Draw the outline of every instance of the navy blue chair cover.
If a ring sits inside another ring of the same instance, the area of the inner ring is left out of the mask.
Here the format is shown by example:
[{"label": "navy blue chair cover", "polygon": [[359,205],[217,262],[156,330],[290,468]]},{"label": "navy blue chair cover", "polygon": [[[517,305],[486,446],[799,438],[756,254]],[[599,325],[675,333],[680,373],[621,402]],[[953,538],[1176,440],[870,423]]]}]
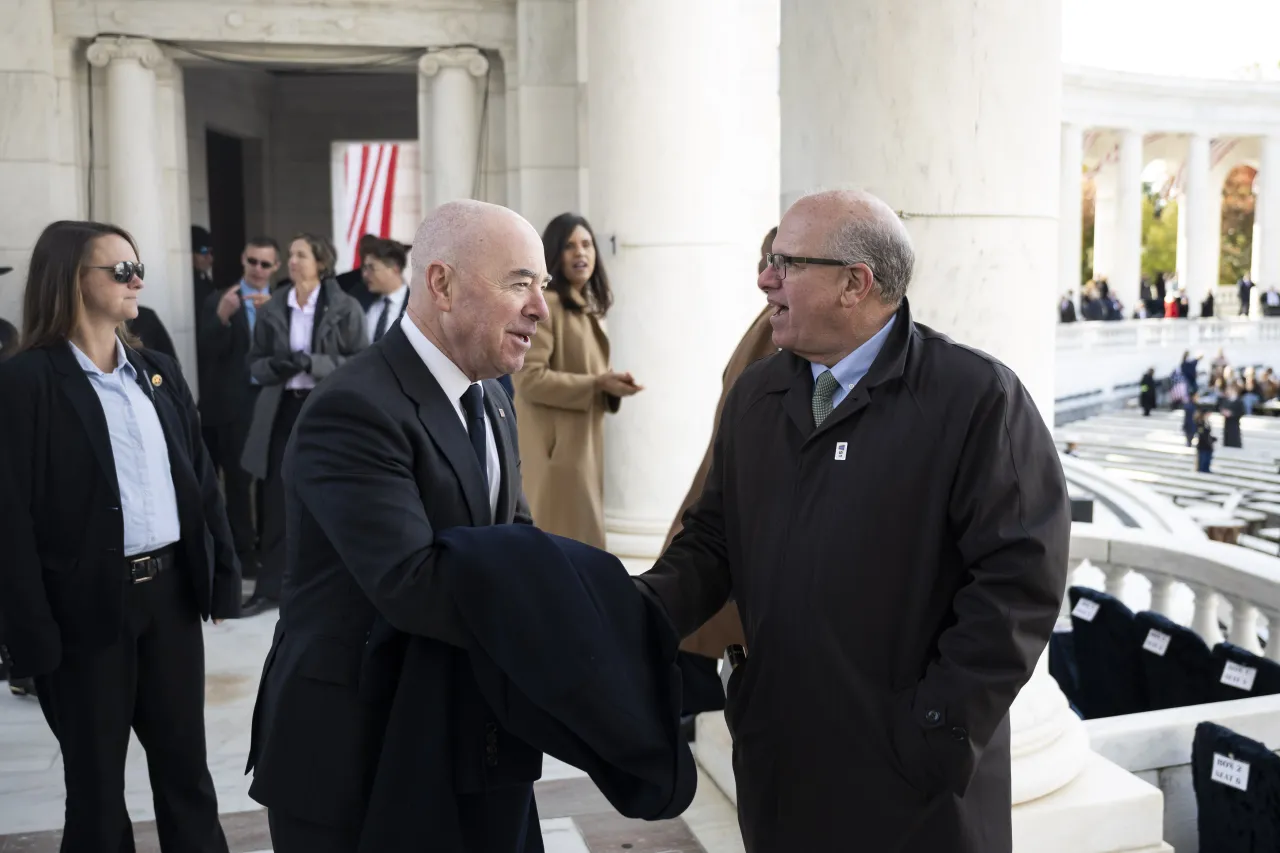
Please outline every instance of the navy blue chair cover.
[{"label": "navy blue chair cover", "polygon": [[1136,637],[1149,711],[1213,702],[1212,679],[1213,660],[1210,648],[1196,632],[1157,613],[1145,611],[1135,615]]},{"label": "navy blue chair cover", "polygon": [[1223,642],[1213,648],[1210,689],[1212,701],[1228,701],[1264,695],[1280,693],[1280,664],[1263,658],[1235,645]]},{"label": "navy blue chair cover", "polygon": [[1134,615],[1121,601],[1105,593],[1088,588],[1072,586],[1068,591],[1072,612],[1073,642],[1078,670],[1078,708],[1086,719],[1092,719],[1141,712],[1147,709],[1141,665],[1138,655],[1141,642],[1135,642],[1137,631]]},{"label": "navy blue chair cover", "polygon": [[1198,811],[1199,853],[1275,853],[1280,850],[1280,758],[1268,746],[1235,733],[1217,724],[1206,722],[1198,724],[1193,744],[1192,777]]}]

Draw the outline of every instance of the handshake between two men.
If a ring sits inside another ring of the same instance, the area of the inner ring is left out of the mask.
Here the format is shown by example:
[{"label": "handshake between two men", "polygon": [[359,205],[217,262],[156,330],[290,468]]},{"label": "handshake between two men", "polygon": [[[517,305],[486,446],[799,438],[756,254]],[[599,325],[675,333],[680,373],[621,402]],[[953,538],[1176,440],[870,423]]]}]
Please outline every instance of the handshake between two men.
[{"label": "handshake between two men", "polygon": [[[679,814],[691,800],[696,773],[678,727],[681,705],[676,644],[734,599],[750,656],[731,677],[726,718],[733,736],[739,818],[747,851],[846,850],[850,831],[872,850],[1009,851],[1009,708],[1047,642],[1065,590],[1069,511],[1062,471],[1046,427],[1017,377],[1003,365],[912,321],[906,295],[914,260],[907,231],[885,203],[861,192],[835,192],[802,198],[785,214],[759,279],[777,354],[750,365],[726,392],[704,484],[678,535],[650,572],[634,579],[606,552],[536,530],[525,505],[512,403],[494,377],[516,373],[546,312],[546,259],[536,231],[511,210],[472,201],[444,204],[421,225],[414,242],[409,306],[402,323],[311,393],[286,452],[289,556],[280,618],[260,689],[249,763],[253,797],[268,808],[274,850],[529,853],[542,850],[533,791],[544,751],[583,768],[622,814],[654,820]],[[849,245],[863,246],[865,257],[840,256]]]}]

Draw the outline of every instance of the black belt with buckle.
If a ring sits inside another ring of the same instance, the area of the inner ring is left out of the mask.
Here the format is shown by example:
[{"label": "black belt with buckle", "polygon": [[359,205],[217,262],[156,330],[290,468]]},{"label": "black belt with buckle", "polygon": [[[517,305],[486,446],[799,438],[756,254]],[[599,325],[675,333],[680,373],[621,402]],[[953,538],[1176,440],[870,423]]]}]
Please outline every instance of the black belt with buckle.
[{"label": "black belt with buckle", "polygon": [[161,572],[172,568],[175,554],[174,546],[167,547],[148,553],[125,558],[125,562],[132,584],[138,584],[147,582],[153,579]]}]

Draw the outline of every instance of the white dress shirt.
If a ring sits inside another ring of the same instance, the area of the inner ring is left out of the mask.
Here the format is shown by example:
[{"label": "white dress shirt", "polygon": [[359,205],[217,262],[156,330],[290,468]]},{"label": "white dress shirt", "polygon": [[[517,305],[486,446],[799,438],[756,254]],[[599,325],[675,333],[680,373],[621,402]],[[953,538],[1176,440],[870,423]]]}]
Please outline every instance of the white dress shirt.
[{"label": "white dress shirt", "polygon": [[119,490],[124,532],[124,556],[129,557],[154,551],[179,541],[180,525],[175,487],[172,478],[167,442],[154,405],[148,394],[139,386],[135,369],[127,359],[123,344],[116,340],[117,366],[111,373],[104,373],[72,342],[69,346],[100,401],[106,421]]},{"label": "white dress shirt", "polygon": [[[466,375],[422,333],[415,323],[406,316],[399,321],[410,343],[450,400],[465,433],[467,429],[466,417],[460,399],[472,384]],[[492,516],[496,517],[496,512],[501,476],[501,464],[492,425],[486,408],[485,421],[489,502]],[[481,384],[482,401],[484,391]]]},{"label": "white dress shirt", "polygon": [[[289,287],[287,302],[290,312],[290,351],[310,353],[312,341],[319,290],[313,291],[304,308],[297,302],[296,287]],[[285,389],[298,390],[313,389],[317,384],[315,378],[308,373],[298,373],[287,381]]]},{"label": "white dress shirt", "polygon": [[389,300],[389,305],[386,309],[390,316],[387,322],[386,331],[390,331],[396,319],[399,318],[408,293],[408,287],[402,286],[392,293],[381,296],[366,310],[366,327],[369,343],[374,343],[375,330],[384,310],[385,300]]}]

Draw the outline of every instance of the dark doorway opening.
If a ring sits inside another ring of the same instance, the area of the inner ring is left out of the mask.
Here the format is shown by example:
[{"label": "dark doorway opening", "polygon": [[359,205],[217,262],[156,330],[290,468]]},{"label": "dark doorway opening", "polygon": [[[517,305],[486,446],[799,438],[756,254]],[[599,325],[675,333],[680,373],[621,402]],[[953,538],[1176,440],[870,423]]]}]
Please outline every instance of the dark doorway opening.
[{"label": "dark doorway opening", "polygon": [[206,140],[210,228],[215,255],[214,280],[217,287],[224,288],[238,281],[242,274],[240,257],[246,238],[245,185],[245,162],[243,140],[207,129]]}]

